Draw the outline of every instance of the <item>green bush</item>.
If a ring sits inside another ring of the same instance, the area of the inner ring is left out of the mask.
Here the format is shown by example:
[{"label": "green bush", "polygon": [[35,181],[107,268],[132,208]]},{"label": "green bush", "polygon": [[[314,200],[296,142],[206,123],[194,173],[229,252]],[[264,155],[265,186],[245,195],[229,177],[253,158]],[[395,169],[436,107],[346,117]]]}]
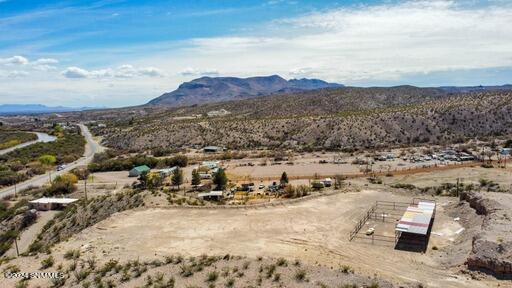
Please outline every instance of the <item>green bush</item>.
[{"label": "green bush", "polygon": [[88,169],[92,172],[119,171],[131,170],[133,167],[145,165],[151,168],[162,167],[171,167],[175,166],[182,167],[186,167],[188,163],[188,158],[184,155],[177,155],[173,157],[160,159],[144,155],[137,155],[125,158],[120,158],[115,152],[111,152],[108,150],[107,152],[99,153],[94,156],[93,161],[89,164]]},{"label": "green bush", "polygon": [[54,258],[51,256],[49,256],[49,257],[42,260],[41,263],[41,269],[46,269],[52,267],[54,264]]}]

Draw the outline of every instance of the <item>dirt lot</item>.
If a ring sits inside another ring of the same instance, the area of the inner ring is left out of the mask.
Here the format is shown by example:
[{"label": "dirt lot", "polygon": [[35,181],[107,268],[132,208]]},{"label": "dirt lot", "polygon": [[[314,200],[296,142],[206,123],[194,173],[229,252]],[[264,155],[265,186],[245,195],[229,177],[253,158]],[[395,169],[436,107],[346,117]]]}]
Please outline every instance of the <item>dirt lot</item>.
[{"label": "dirt lot", "polygon": [[[87,255],[93,254],[101,258],[117,258],[122,260],[138,258],[149,259],[158,255],[166,255],[172,253],[182,253],[191,255],[228,253],[252,257],[262,256],[285,257],[291,259],[299,258],[308,263],[339,267],[344,264],[350,265],[359,273],[378,276],[399,281],[418,281],[430,287],[489,287],[485,284],[465,278],[439,266],[437,251],[430,249],[424,254],[396,251],[386,245],[372,245],[348,241],[348,233],[364,211],[376,200],[410,201],[410,197],[398,196],[389,193],[368,190],[360,192],[333,195],[279,207],[252,209],[152,209],[122,212],[80,233],[69,240],[56,246],[54,251],[61,254],[70,249],[88,250]],[[452,232],[458,230],[460,226],[444,214],[443,207],[452,199],[446,198],[441,200],[436,221],[433,230],[438,234],[432,236],[430,245],[446,246],[457,236]]]},{"label": "dirt lot", "polygon": [[[330,176],[338,174],[347,175],[358,175],[366,169],[379,173],[383,173],[438,166],[455,165],[461,163],[434,160],[423,162],[413,163],[397,158],[393,160],[383,161],[375,161],[370,165],[351,164],[358,157],[346,156],[339,158],[334,154],[306,154],[289,159],[289,161],[273,162],[268,159],[247,159],[223,161],[222,166],[226,168],[232,179],[241,180],[245,178],[256,180],[262,180],[279,177],[284,170],[291,177],[312,177],[316,174],[320,176]],[[366,160],[370,159],[359,155],[359,159]],[[339,159],[340,163],[335,164],[333,159]],[[266,161],[267,165],[263,166],[259,164]],[[327,163],[319,163],[324,160]]]},{"label": "dirt lot", "polygon": [[505,169],[499,168],[484,168],[478,166],[474,167],[470,167],[448,170],[442,170],[426,173],[421,173],[406,175],[399,175],[391,178],[385,177],[383,179],[385,183],[394,184],[399,183],[412,184],[418,187],[438,186],[443,183],[456,183],[457,178],[461,178],[460,182],[468,184],[469,183],[478,184],[480,179],[487,179],[499,184],[504,188],[512,188],[512,168]]}]

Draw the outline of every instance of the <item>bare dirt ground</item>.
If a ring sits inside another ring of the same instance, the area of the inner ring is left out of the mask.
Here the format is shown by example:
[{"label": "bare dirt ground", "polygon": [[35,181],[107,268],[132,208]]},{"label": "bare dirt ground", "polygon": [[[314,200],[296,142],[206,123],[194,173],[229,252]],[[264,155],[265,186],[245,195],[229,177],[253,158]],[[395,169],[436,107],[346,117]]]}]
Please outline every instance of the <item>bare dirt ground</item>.
[{"label": "bare dirt ground", "polygon": [[[345,156],[339,158],[334,154],[308,154],[295,157],[289,161],[282,161],[277,164],[265,159],[244,159],[238,160],[222,161],[222,166],[227,169],[231,179],[241,181],[246,180],[259,181],[263,181],[279,177],[284,170],[289,177],[298,179],[311,178],[317,175],[321,177],[330,176],[339,174],[347,176],[360,176],[365,169],[369,169],[373,172],[382,174],[391,173],[399,173],[406,174],[410,171],[416,174],[415,170],[422,169],[427,169],[436,170],[439,168],[451,168],[456,169],[464,165],[479,165],[472,163],[459,163],[434,160],[423,162],[414,163],[397,158],[393,160],[383,161],[377,161],[370,165],[365,164],[361,165],[351,163],[357,158],[364,160],[370,160],[366,157]],[[333,163],[335,158],[343,162],[337,164]],[[267,165],[263,166],[259,164],[266,161]],[[320,161],[325,161],[328,163],[320,163]],[[293,162],[293,166],[287,162]]]},{"label": "bare dirt ground", "polygon": [[[29,246],[40,232],[46,223],[52,219],[59,211],[39,211],[36,222],[27,229],[22,232],[18,241],[18,249],[20,254],[26,252]],[[16,257],[16,249],[14,244],[10,250],[6,252],[6,256],[11,257]]]},{"label": "bare dirt ground", "polygon": [[462,183],[469,183],[478,184],[480,179],[487,179],[499,184],[505,188],[512,187],[512,168],[503,169],[501,168],[484,168],[477,166],[473,167],[469,167],[447,170],[441,170],[425,173],[421,173],[405,175],[400,175],[390,178],[383,178],[384,182],[390,184],[402,183],[405,184],[412,184],[418,187],[438,186],[443,183],[454,183],[458,177]]},{"label": "bare dirt ground", "polygon": [[[319,264],[338,267],[345,264],[354,268],[356,272],[401,282],[419,282],[430,287],[489,287],[488,283],[475,281],[460,275],[455,271],[441,267],[437,258],[442,256],[432,249],[428,249],[426,254],[414,253],[394,250],[388,245],[370,245],[358,242],[348,242],[348,233],[364,211],[376,200],[399,201],[408,202],[412,198],[379,191],[368,190],[356,193],[337,194],[279,207],[254,209],[156,209],[136,210],[120,213],[87,229],[55,247],[54,252],[61,253],[73,249],[86,250],[87,257],[94,255],[102,259],[114,258],[124,260],[137,258],[148,259],[160,255],[179,253],[190,255],[229,253],[251,257],[263,256],[282,257],[293,259],[298,258],[310,264]],[[433,230],[438,235],[433,235],[429,245],[445,246],[450,244],[460,226],[450,217],[444,214],[443,207],[450,199],[441,199],[437,217]]]}]

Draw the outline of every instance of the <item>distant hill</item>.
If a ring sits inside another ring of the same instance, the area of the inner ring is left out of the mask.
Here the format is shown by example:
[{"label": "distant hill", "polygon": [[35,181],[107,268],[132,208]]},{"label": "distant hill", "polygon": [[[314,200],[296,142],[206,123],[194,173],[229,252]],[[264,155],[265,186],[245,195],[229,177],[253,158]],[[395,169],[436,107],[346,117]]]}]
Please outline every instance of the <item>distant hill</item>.
[{"label": "distant hill", "polygon": [[164,94],[150,101],[147,105],[159,105],[173,107],[210,103],[233,100],[238,100],[279,93],[297,92],[325,88],[335,88],[344,87],[341,84],[331,83],[316,79],[298,79],[286,80],[281,77],[276,75],[269,76],[245,78],[227,77],[203,77],[181,84],[177,90]]},{"label": "distant hill", "polygon": [[25,114],[33,114],[46,113],[65,112],[82,111],[94,109],[98,109],[100,108],[84,107],[80,107],[76,108],[59,106],[52,107],[40,104],[2,104],[0,107],[0,115]]},{"label": "distant hill", "polygon": [[488,91],[501,91],[512,90],[512,85],[510,84],[505,84],[507,85],[495,86],[463,86],[457,87],[459,86],[446,86],[438,87],[441,89],[446,92],[451,93],[465,93],[469,92]]}]

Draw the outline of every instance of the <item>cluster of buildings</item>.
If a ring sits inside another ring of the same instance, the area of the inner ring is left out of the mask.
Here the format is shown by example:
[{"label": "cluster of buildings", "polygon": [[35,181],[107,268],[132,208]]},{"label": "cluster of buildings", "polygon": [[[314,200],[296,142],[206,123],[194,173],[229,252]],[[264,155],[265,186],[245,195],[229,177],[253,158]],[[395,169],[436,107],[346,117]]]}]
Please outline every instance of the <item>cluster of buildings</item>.
[{"label": "cluster of buildings", "polygon": [[158,173],[163,177],[167,177],[171,175],[178,167],[176,166],[168,168],[159,169],[152,171],[151,172],[151,168],[146,165],[143,165],[132,168],[129,172],[129,177],[139,177],[141,174],[146,173]]},{"label": "cluster of buildings", "polygon": [[224,109],[218,109],[220,110],[215,110],[207,112],[207,116],[210,117],[218,117],[225,116],[230,114],[232,113]]}]

